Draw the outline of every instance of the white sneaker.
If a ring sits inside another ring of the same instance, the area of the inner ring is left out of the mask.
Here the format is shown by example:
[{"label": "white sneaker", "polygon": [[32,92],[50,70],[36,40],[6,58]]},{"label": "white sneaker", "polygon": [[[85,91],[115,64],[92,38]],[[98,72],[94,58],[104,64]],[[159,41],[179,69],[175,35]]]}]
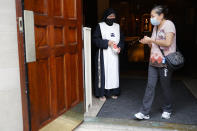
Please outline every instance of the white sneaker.
[{"label": "white sneaker", "polygon": [[149,115],[145,115],[140,112],[134,115],[135,117],[136,118],[140,120],[146,119],[145,120],[151,119],[150,118],[150,116]]},{"label": "white sneaker", "polygon": [[171,115],[171,113],[167,112],[163,112],[161,118],[164,119],[170,119]]}]

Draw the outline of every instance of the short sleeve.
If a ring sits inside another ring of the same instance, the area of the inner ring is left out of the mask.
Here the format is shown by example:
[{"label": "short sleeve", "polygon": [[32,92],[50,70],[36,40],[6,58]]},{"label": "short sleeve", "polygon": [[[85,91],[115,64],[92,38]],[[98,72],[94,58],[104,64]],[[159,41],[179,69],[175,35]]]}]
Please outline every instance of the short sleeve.
[{"label": "short sleeve", "polygon": [[152,33],[151,38],[155,39],[156,35],[155,37],[156,31],[156,26],[154,26]]},{"label": "short sleeve", "polygon": [[176,31],[174,23],[168,20],[165,26],[165,30],[164,28],[165,32],[166,33],[172,33],[176,34]]}]

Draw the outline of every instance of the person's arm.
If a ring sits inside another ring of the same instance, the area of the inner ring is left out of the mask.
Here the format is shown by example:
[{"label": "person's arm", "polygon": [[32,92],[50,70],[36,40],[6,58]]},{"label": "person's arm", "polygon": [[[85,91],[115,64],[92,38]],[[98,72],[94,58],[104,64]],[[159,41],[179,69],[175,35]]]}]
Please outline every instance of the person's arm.
[{"label": "person's arm", "polygon": [[108,45],[112,45],[112,42],[108,40],[103,40],[102,37],[100,28],[99,24],[98,24],[93,34],[92,41],[93,39],[93,43],[97,46],[95,47],[106,49],[108,48]]},{"label": "person's arm", "polygon": [[147,45],[151,48],[152,48],[152,44],[150,43]]},{"label": "person's arm", "polygon": [[152,46],[152,42],[148,41],[145,39],[146,37],[145,35],[144,38],[138,41],[143,44],[147,44],[151,49]]},{"label": "person's arm", "polygon": [[[152,47],[152,42],[146,40],[144,39],[148,36],[144,36],[143,39],[139,40],[139,42],[143,44],[147,44],[151,49]],[[155,39],[154,35],[155,36],[156,27],[154,27],[153,30],[151,37],[151,39]]]},{"label": "person's arm", "polygon": [[173,43],[174,35],[174,33],[170,32],[166,34],[166,39],[164,40],[156,40],[152,38],[146,37],[146,35],[144,39],[145,39],[146,42],[147,40],[147,43],[153,43],[159,45],[159,46],[168,47]]},{"label": "person's arm", "polygon": [[166,39],[164,40],[156,40],[152,38],[146,37],[144,38],[146,42],[151,43],[149,42],[156,44],[160,46],[167,47],[169,47],[173,42],[176,32],[175,26],[174,25],[171,21],[167,21],[166,25],[165,26],[164,31],[166,34],[165,33]]}]

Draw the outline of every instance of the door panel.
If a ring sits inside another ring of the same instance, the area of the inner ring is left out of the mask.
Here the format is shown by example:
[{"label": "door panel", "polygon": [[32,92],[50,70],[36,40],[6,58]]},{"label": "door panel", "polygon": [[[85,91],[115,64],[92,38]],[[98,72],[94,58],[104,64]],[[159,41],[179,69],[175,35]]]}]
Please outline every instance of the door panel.
[{"label": "door panel", "polygon": [[[46,60],[39,60],[37,63],[37,73],[41,72],[39,73],[41,74],[37,76],[37,87],[39,87],[39,89],[37,91],[37,95],[39,98],[38,99],[38,103],[36,103],[39,108],[39,113],[43,115],[38,116],[40,117],[39,120],[40,118],[40,123],[44,123],[43,122],[50,119],[50,95],[51,91],[49,89],[49,84],[50,78],[48,77],[49,75],[49,67],[47,58]],[[43,97],[39,97],[40,96],[45,96]]]},{"label": "door panel", "polygon": [[36,62],[28,63],[28,73],[29,87],[31,118],[31,125],[33,131],[39,129],[62,114],[70,109],[83,100],[82,56],[82,42],[81,31],[82,25],[81,14],[81,0],[24,0],[24,10],[30,10],[34,12],[35,33],[36,51]]},{"label": "door panel", "polygon": [[72,59],[71,64],[72,67],[71,68],[73,67],[73,70],[71,70],[71,85],[73,85],[71,89],[71,93],[70,91],[71,97],[71,106],[77,105],[75,104],[78,102],[79,98],[79,92],[78,87],[79,89],[78,84],[78,68],[77,70],[78,64],[78,59],[77,55],[71,55],[71,61]]},{"label": "door panel", "polygon": [[66,15],[67,14],[68,19],[77,19],[77,8],[76,10],[77,6],[76,2],[80,2],[76,0],[65,0],[65,4],[67,9],[66,13],[67,11]]},{"label": "door panel", "polygon": [[53,6],[53,12],[54,16],[63,16],[63,12],[64,6],[63,7],[64,0],[53,0],[54,5]]},{"label": "door panel", "polygon": [[56,82],[57,86],[57,107],[58,105],[57,110],[59,112],[64,112],[62,111],[66,110],[66,91],[64,87],[66,86],[65,83],[66,83],[66,79],[64,73],[65,75],[65,70],[64,66],[65,68],[64,61],[64,56],[60,56],[56,57],[56,76],[57,82],[56,80],[57,84]]}]

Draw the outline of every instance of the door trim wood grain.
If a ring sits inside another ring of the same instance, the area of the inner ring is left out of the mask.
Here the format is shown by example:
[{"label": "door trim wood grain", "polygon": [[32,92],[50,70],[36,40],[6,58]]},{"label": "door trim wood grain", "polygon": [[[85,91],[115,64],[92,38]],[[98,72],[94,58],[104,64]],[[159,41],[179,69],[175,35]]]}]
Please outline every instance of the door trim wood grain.
[{"label": "door trim wood grain", "polygon": [[17,33],[18,49],[19,60],[20,76],[21,93],[22,106],[22,110],[23,124],[23,131],[30,131],[29,115],[28,104],[28,98],[26,90],[27,86],[26,82],[27,78],[26,73],[26,65],[24,49],[24,33],[19,31],[19,17],[23,17],[22,2],[22,0],[15,0],[16,8],[16,15],[17,29]]}]

